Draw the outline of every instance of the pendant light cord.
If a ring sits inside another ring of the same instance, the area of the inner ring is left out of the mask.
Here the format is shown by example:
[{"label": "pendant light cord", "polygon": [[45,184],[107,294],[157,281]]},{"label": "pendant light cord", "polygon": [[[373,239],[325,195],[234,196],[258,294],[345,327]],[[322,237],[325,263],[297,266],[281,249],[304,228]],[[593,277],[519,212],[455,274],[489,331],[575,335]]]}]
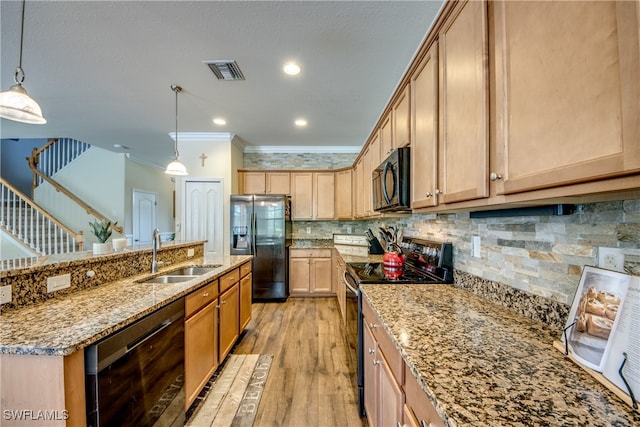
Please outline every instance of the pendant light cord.
[{"label": "pendant light cord", "polygon": [[175,153],[175,158],[177,159],[179,158],[178,145],[178,93],[182,91],[181,87],[177,85],[171,85],[171,89],[175,92],[175,131],[175,145],[174,149]]},{"label": "pendant light cord", "polygon": [[[22,4],[21,27],[20,40],[19,61],[19,65],[16,69],[14,76],[15,83],[20,84],[24,83],[25,75],[22,66],[23,43],[25,12],[25,8],[26,0],[23,0]],[[19,78],[20,75],[20,80]]]}]

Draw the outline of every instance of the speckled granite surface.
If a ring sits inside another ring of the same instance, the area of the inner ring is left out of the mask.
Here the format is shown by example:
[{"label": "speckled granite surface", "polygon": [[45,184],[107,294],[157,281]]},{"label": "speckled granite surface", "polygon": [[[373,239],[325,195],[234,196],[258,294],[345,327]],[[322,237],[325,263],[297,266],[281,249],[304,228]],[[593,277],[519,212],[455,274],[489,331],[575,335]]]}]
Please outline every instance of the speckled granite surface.
[{"label": "speckled granite surface", "polygon": [[178,299],[195,290],[209,281],[237,267],[253,257],[249,256],[209,257],[205,256],[164,267],[159,272],[169,271],[181,266],[221,264],[221,266],[206,274],[185,282],[173,284],[136,283],[136,281],[148,277],[150,273],[144,273],[121,280],[78,291],[64,297],[6,312],[0,316],[0,353],[13,354],[68,355],[89,345],[167,304]]},{"label": "speckled granite surface", "polygon": [[316,249],[331,249],[333,246],[333,240],[329,239],[292,239],[290,247],[292,249],[300,249],[304,248],[305,249],[309,248]]},{"label": "speckled granite surface", "polygon": [[381,319],[384,327],[393,339],[408,367],[407,373],[415,376],[443,419],[451,426],[587,426],[640,426],[640,415],[628,406],[553,347],[552,342],[559,337],[557,333],[539,322],[525,318],[497,304],[451,285],[362,285],[363,296],[372,306]]}]

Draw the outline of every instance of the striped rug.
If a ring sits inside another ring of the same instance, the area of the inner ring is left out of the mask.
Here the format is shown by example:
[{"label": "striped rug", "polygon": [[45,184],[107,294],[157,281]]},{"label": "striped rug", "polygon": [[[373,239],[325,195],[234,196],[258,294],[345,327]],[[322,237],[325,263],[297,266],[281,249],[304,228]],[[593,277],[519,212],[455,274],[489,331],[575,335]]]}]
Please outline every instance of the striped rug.
[{"label": "striped rug", "polygon": [[213,377],[213,381],[210,388],[206,387],[188,413],[186,426],[195,427],[251,427],[255,418],[260,400],[271,364],[274,355],[239,355],[233,354],[228,356],[221,371]]}]

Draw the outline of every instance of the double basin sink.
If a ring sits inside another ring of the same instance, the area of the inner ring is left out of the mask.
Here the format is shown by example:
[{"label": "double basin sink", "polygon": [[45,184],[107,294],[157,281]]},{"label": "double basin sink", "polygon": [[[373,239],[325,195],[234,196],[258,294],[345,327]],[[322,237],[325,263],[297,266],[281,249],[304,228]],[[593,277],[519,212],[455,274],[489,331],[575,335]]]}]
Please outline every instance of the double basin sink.
[{"label": "double basin sink", "polygon": [[184,267],[170,271],[159,276],[151,278],[138,280],[137,283],[144,283],[165,284],[185,282],[210,272],[222,266],[219,264],[215,264],[213,265]]}]

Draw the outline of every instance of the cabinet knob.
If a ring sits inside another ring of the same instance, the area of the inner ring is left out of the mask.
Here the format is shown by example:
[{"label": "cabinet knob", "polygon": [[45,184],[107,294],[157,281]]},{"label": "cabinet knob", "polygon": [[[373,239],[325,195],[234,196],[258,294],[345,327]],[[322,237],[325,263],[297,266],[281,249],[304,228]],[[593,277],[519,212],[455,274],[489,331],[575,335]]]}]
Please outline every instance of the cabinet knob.
[{"label": "cabinet knob", "polygon": [[428,422],[423,419],[424,420],[420,420],[420,427],[433,427],[433,424],[430,422]]},{"label": "cabinet knob", "polygon": [[374,352],[374,350],[370,348],[368,350],[368,354],[373,354]]},{"label": "cabinet knob", "polygon": [[380,364],[380,361],[378,360],[374,360],[373,362],[373,366],[376,366]]},{"label": "cabinet knob", "polygon": [[435,195],[439,195],[443,194],[439,189],[435,189],[435,192],[434,190]]},{"label": "cabinet knob", "polygon": [[226,304],[226,300],[225,302],[224,300],[220,303],[225,304]]},{"label": "cabinet knob", "polygon": [[204,292],[202,296],[206,298],[207,296],[208,298],[209,294],[207,291],[205,294]]},{"label": "cabinet knob", "polygon": [[376,324],[372,323],[369,324],[371,325],[369,325],[371,329],[375,329],[376,328]]},{"label": "cabinet knob", "polygon": [[429,198],[433,196],[434,195],[430,192],[426,192],[428,193],[425,193],[425,197]]},{"label": "cabinet knob", "polygon": [[490,175],[490,180],[493,181],[501,180],[502,179],[502,175],[498,173],[494,172],[493,171]]}]

